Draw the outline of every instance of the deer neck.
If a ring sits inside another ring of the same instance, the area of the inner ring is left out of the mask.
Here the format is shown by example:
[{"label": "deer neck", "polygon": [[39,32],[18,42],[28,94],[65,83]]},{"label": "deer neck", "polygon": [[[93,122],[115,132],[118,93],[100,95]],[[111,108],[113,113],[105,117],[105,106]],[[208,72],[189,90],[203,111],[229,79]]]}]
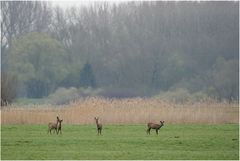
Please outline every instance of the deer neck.
[{"label": "deer neck", "polygon": [[99,126],[99,123],[97,119],[96,121],[96,125]]}]

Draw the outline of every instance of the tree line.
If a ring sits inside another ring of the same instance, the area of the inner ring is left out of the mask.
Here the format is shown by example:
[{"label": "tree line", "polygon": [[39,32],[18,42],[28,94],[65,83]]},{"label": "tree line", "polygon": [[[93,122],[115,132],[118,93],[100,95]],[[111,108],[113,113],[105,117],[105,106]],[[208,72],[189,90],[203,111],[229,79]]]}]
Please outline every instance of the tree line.
[{"label": "tree line", "polygon": [[238,2],[163,2],[159,1],[145,2],[125,2],[117,4],[110,2],[96,2],[86,6],[62,8],[45,1],[1,1],[1,79],[2,99],[12,100],[17,97],[43,98],[53,94],[57,89],[74,87],[78,89],[84,89],[91,87],[92,91],[102,89],[96,94],[108,97],[126,97],[163,95],[169,92],[177,93],[182,88],[190,94],[199,94],[203,97],[210,97],[218,99],[238,100],[238,71],[238,60],[239,44],[238,35],[239,29],[238,18]]}]

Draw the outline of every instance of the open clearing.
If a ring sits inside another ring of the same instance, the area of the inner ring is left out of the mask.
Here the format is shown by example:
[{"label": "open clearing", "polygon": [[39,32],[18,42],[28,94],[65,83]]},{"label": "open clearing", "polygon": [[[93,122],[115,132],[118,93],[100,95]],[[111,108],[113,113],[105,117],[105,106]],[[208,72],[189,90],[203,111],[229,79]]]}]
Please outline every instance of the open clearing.
[{"label": "open clearing", "polygon": [[1,159],[8,160],[22,159],[26,160],[37,159],[60,160],[64,159],[73,160],[79,160],[90,159],[94,160],[117,159],[137,159],[141,160],[146,159],[154,159],[158,160],[167,159],[193,159],[203,160],[210,159],[239,160],[239,136],[238,132],[239,125],[237,124],[200,125],[168,125],[167,123],[161,128],[158,137],[152,129],[150,136],[146,134],[146,125],[104,125],[102,136],[97,136],[95,125],[63,125],[63,135],[47,134],[47,125],[1,125]]}]

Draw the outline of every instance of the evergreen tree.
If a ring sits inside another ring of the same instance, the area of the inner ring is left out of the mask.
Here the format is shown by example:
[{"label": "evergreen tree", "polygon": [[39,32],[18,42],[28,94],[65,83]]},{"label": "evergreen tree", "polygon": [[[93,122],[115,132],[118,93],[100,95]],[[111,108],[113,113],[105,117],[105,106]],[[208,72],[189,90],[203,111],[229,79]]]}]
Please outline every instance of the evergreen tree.
[{"label": "evergreen tree", "polygon": [[96,85],[95,76],[94,76],[91,64],[88,61],[84,66],[80,73],[80,86],[83,87],[96,87]]}]

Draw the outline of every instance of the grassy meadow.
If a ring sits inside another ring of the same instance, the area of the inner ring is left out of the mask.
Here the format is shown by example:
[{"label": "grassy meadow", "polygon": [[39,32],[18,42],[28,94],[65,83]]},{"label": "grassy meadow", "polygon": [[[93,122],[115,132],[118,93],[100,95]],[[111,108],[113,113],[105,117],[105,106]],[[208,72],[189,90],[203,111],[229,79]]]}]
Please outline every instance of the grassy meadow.
[{"label": "grassy meadow", "polygon": [[[239,160],[239,108],[237,103],[209,102],[176,104],[162,101],[150,98],[117,99],[89,98],[84,100],[79,100],[68,105],[60,106],[48,105],[44,104],[40,105],[12,105],[1,109],[1,159],[8,160],[22,159],[26,160],[37,159],[60,160],[64,159],[73,160],[83,160],[87,159],[96,160],[115,159],[134,160],[153,159],[157,160],[168,159],[172,159],[176,160],[180,159],[203,160],[210,159]],[[56,115],[63,119],[62,127],[63,135],[47,134],[47,123],[56,121]],[[159,123],[160,120],[164,120],[165,124],[160,130],[158,137],[153,129],[150,136],[146,134],[146,126],[147,122],[154,122]],[[99,117],[100,121],[103,125],[103,136],[98,136],[96,130],[94,119],[95,115]]]},{"label": "grassy meadow", "polygon": [[12,160],[19,159],[29,160],[34,159],[63,160],[61,159],[76,160],[83,160],[88,159],[95,160],[116,159],[120,160],[135,159],[154,159],[158,160],[167,159],[192,159],[204,160],[211,159],[211,160],[218,159],[216,160],[224,159],[228,160],[232,159],[237,160],[239,156],[238,146],[239,148],[238,128],[238,124],[224,124],[220,125],[166,125],[161,128],[159,135],[156,135],[155,131],[151,131],[151,135],[146,135],[146,125],[105,125],[104,127],[102,136],[98,136],[94,125],[64,125],[62,135],[51,134],[47,134],[47,125],[2,125],[2,136],[1,145],[2,143],[1,155],[2,159]]}]

